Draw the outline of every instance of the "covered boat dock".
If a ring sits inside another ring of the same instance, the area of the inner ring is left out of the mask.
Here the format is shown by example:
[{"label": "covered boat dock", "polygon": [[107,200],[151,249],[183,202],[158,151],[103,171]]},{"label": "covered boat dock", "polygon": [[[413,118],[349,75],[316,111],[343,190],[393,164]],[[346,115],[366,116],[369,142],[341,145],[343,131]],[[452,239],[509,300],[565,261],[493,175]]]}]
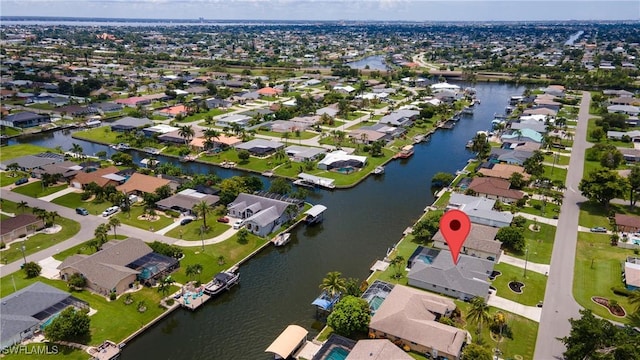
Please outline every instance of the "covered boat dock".
[{"label": "covered boat dock", "polygon": [[305,212],[305,221],[307,224],[311,224],[318,223],[323,221],[323,214],[325,210],[326,212],[327,207],[323,205],[314,205],[314,206]]},{"label": "covered boat dock", "polygon": [[297,350],[306,343],[308,331],[302,327],[297,325],[289,325],[273,342],[264,352],[269,352],[274,353],[277,359],[287,359]]},{"label": "covered boat dock", "polygon": [[307,185],[318,186],[327,188],[331,189],[335,188],[334,179],[321,177],[305,173],[301,173],[297,175],[299,179],[293,184],[303,185]]}]

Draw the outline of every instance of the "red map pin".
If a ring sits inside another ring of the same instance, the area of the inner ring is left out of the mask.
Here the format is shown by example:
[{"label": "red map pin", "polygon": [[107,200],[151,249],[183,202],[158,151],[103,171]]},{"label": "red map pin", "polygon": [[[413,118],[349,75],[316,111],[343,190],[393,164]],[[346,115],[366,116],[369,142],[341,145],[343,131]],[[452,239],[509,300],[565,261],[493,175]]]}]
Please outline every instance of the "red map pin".
[{"label": "red map pin", "polygon": [[471,225],[469,217],[463,212],[459,210],[449,210],[440,218],[440,230],[451,252],[454,264],[457,264],[459,253],[470,231]]}]

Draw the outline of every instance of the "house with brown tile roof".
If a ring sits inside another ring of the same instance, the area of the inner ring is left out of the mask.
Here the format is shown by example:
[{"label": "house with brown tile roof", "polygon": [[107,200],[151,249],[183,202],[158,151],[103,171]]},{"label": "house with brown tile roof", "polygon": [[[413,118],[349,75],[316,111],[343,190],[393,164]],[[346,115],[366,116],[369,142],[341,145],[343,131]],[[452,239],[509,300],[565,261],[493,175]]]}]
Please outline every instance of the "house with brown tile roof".
[{"label": "house with brown tile roof", "polygon": [[618,231],[625,232],[635,232],[640,231],[640,216],[629,215],[621,214],[615,214],[615,221]]},{"label": "house with brown tile roof", "polygon": [[121,184],[125,177],[120,178],[112,175],[116,175],[119,170],[116,166],[110,166],[105,168],[100,168],[95,171],[91,172],[87,172],[81,171],[77,173],[70,183],[72,187],[81,189],[92,182],[96,183],[98,186],[103,187],[110,185],[117,186]]},{"label": "house with brown tile roof", "polygon": [[103,245],[101,250],[91,255],[79,254],[70,256],[61,263],[57,268],[60,272],[60,276],[63,280],[67,280],[75,273],[80,273],[87,279],[86,287],[97,293],[107,296],[114,291],[118,295],[132,287],[136,280],[152,283],[156,279],[176,269],[179,265],[178,260],[155,253],[146,243],[139,239],[129,238],[121,241],[113,240]]},{"label": "house with brown tile roof", "polygon": [[377,338],[386,338],[395,343],[397,341],[403,345],[407,345],[414,351],[422,354],[427,353],[449,359],[460,359],[462,348],[471,336],[465,331],[455,327],[443,324],[438,321],[442,316],[449,316],[456,307],[455,303],[450,299],[420,290],[401,285],[395,285],[393,289],[385,299],[371,319],[369,327],[372,334]]},{"label": "house with brown tile roof", "polygon": [[472,190],[479,195],[489,198],[499,200],[506,203],[510,203],[518,200],[524,198],[524,193],[518,190],[510,189],[510,183],[508,180],[491,177],[475,177],[469,185],[468,189]]},{"label": "house with brown tile roof", "polygon": [[478,172],[487,177],[492,177],[504,179],[510,179],[513,173],[520,173],[525,181],[530,179],[530,175],[526,173],[523,167],[521,166],[509,164],[495,164],[490,168],[481,168]]},{"label": "house with brown tile roof", "polygon": [[159,188],[166,185],[172,186],[172,190],[174,190],[175,192],[176,184],[169,180],[164,179],[152,176],[142,174],[138,173],[134,173],[125,183],[116,187],[117,190],[125,193],[130,194],[134,193],[140,195],[144,193],[153,193]]},{"label": "house with brown tile roof", "polygon": [[43,228],[45,224],[43,220],[31,214],[19,214],[19,215],[5,219],[0,221],[0,240],[6,244],[7,243],[23,236],[35,233],[38,230]]}]

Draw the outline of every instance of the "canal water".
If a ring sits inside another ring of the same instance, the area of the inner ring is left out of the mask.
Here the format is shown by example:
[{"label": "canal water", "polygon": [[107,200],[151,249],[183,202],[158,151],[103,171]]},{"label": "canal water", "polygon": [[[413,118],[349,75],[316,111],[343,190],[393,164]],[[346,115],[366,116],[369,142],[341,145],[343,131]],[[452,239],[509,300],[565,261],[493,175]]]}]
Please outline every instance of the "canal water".
[{"label": "canal water", "polygon": [[[433,196],[430,192],[430,180],[435,173],[443,171],[452,173],[463,168],[472,155],[465,147],[466,142],[474,136],[478,130],[488,130],[495,113],[503,113],[510,96],[521,94],[525,88],[504,84],[479,83],[474,85],[481,104],[476,106],[473,117],[461,119],[452,130],[437,130],[429,142],[417,144],[415,153],[410,159],[393,161],[388,164],[384,176],[370,177],[353,189],[329,191],[318,190],[307,198],[312,204],[320,203],[327,206],[324,223],[312,227],[300,226],[292,232],[292,241],[283,248],[269,247],[240,267],[241,283],[195,312],[179,309],[132,341],[124,349],[122,359],[271,359],[271,355],[263,352],[288,324],[299,324],[310,331],[309,337],[315,336],[319,330],[312,302],[319,293],[319,285],[325,274],[331,271],[341,271],[345,277],[366,278],[373,262],[384,257],[386,250],[400,240],[403,231],[421,216],[424,208],[433,202]],[[89,155],[107,147],[69,138],[69,134],[58,133],[33,138],[28,142],[53,148],[60,145],[67,150],[74,141],[79,143]],[[214,171],[223,177],[238,174],[231,170],[222,170],[204,165],[175,162],[179,165],[186,166],[188,171]]]},{"label": "canal water", "polygon": [[365,69],[367,65],[370,70],[378,70],[385,71],[389,69],[389,68],[384,61],[385,57],[381,55],[377,55],[373,56],[370,56],[354,62],[347,63],[348,66],[355,69]]}]

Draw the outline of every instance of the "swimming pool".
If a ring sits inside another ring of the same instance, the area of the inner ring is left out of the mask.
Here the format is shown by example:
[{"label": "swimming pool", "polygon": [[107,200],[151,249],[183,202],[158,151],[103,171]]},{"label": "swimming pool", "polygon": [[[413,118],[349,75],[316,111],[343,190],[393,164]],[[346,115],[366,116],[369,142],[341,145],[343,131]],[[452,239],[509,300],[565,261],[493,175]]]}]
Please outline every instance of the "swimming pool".
[{"label": "swimming pool", "polygon": [[60,314],[61,313],[56,313],[40,325],[40,329],[43,330],[48,326],[50,325],[52,321],[56,319]]},{"label": "swimming pool", "polygon": [[431,264],[433,261],[433,257],[428,255],[423,254],[419,254],[416,258],[422,261],[427,264]]},{"label": "swimming pool", "polygon": [[352,167],[340,167],[342,168],[338,168],[334,169],[336,172],[344,174],[349,174],[355,171],[356,170]]},{"label": "swimming pool", "polygon": [[374,312],[378,309],[383,302],[384,302],[385,298],[379,296],[375,296],[369,301],[370,309]]},{"label": "swimming pool", "polygon": [[348,350],[341,347],[336,346],[331,349],[324,359],[325,360],[342,360],[346,359],[347,355],[350,354]]}]

